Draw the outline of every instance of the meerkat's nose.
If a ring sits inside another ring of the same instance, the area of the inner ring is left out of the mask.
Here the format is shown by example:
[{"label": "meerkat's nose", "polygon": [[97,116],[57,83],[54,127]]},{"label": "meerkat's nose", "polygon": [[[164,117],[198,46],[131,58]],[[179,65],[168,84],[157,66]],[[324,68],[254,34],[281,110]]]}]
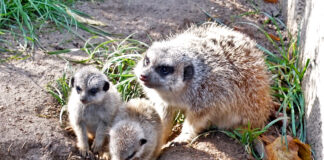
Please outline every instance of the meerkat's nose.
[{"label": "meerkat's nose", "polygon": [[83,104],[87,103],[87,100],[85,99],[80,99],[80,100]]},{"label": "meerkat's nose", "polygon": [[147,82],[148,80],[148,76],[144,75],[140,75],[140,78],[139,79],[144,82]]}]

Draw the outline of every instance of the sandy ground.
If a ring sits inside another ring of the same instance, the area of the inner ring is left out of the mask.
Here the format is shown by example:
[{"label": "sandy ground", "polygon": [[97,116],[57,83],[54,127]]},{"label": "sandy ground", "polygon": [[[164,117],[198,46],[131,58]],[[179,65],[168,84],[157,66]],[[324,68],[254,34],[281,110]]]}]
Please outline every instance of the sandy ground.
[{"label": "sandy ground", "polygon": [[[75,137],[68,135],[64,129],[60,127],[58,116],[59,106],[46,91],[46,85],[62,75],[66,62],[58,57],[47,55],[42,50],[37,50],[32,57],[25,60],[14,60],[0,64],[0,159],[79,159],[75,145]],[[235,27],[253,38],[262,45],[272,49],[264,36],[253,27],[236,23],[240,21],[249,21],[260,25],[265,20],[264,16],[254,15],[239,17],[234,16],[253,10],[250,1],[242,0],[225,1],[221,0],[132,0],[108,0],[91,2],[85,1],[78,2],[74,7],[107,24],[104,29],[112,33],[127,35],[137,33],[132,37],[150,44],[155,40],[163,39],[172,33],[185,29],[192,23],[201,23],[208,20],[202,9],[208,12],[223,23],[231,27]],[[186,160],[197,159],[203,160],[216,159],[250,159],[251,157],[245,153],[243,146],[221,133],[214,133],[199,140],[191,146],[172,147],[165,150],[159,159],[163,160],[180,159]],[[49,31],[45,30],[41,32],[40,38],[44,48],[50,50],[72,48],[77,48],[83,45],[83,41],[62,31],[55,30]],[[281,12],[278,4],[265,4],[260,0],[257,7],[271,15],[281,17]],[[86,38],[92,37],[87,33],[78,29],[79,34]],[[273,26],[267,25],[266,29],[273,33]],[[4,54],[0,54],[0,59],[7,56]]]}]

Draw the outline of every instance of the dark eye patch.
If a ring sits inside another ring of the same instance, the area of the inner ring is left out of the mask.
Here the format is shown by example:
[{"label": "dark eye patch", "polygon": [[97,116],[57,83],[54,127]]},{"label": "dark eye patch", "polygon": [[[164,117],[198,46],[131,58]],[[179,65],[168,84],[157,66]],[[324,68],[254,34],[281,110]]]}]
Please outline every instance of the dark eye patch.
[{"label": "dark eye patch", "polygon": [[82,90],[79,86],[76,86],[77,93],[80,93]]},{"label": "dark eye patch", "polygon": [[97,88],[93,88],[88,91],[90,93],[88,94],[94,95],[100,90]]},{"label": "dark eye patch", "polygon": [[72,77],[71,80],[71,86],[74,87],[74,77]]},{"label": "dark eye patch", "polygon": [[135,150],[131,155],[126,158],[125,160],[129,160],[135,156],[136,152]]},{"label": "dark eye patch", "polygon": [[150,62],[148,57],[146,56],[145,55],[143,62],[143,66],[147,66]]},{"label": "dark eye patch", "polygon": [[190,65],[184,68],[183,82],[184,81],[191,80],[193,78],[194,74],[194,67],[191,65]]},{"label": "dark eye patch", "polygon": [[145,139],[140,139],[140,144],[141,146],[147,143],[147,140]]},{"label": "dark eye patch", "polygon": [[174,67],[165,65],[162,65],[157,67],[156,66],[155,71],[162,77],[166,76],[173,73],[174,73]]}]

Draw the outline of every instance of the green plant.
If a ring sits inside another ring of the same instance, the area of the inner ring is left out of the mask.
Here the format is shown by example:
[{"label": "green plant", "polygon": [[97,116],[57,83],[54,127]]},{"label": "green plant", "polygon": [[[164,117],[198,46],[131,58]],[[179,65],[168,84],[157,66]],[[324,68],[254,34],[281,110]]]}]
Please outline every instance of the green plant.
[{"label": "green plant", "polygon": [[57,100],[59,104],[63,106],[67,104],[67,102],[70,90],[69,84],[69,80],[66,76],[66,73],[63,73],[62,77],[61,77],[55,81],[57,82],[54,85],[50,83],[50,84],[47,85],[47,91]]},{"label": "green plant", "polygon": [[7,54],[1,55],[0,61],[0,65],[2,63],[8,62],[14,60],[24,60],[30,57],[29,55],[25,55],[21,52],[19,51],[15,51],[4,48],[1,48],[0,46],[0,54],[4,52],[9,53]]},{"label": "green plant", "polygon": [[[62,0],[0,0],[0,29],[2,29],[2,33],[9,33],[16,36],[23,36],[25,43],[25,48],[29,44],[35,45],[34,44],[39,42],[36,32],[37,30],[41,30],[45,22],[49,21],[53,23],[57,26],[62,27],[73,33],[83,39],[84,38],[79,35],[71,28],[73,27],[80,28],[91,33],[102,35],[108,35],[110,34],[97,28],[92,24],[87,24],[88,21],[92,22],[86,14],[79,11],[71,9],[67,6],[75,1],[73,0],[64,1]],[[18,29],[21,33],[15,33]]]},{"label": "green plant", "polygon": [[133,72],[133,69],[141,57],[140,53],[145,51],[148,46],[142,42],[135,40],[129,39],[129,36],[118,43],[114,46],[112,52],[107,56],[105,61],[102,63],[103,65],[102,71],[106,73],[111,81],[117,85],[117,89],[121,94],[123,99],[127,101],[128,100],[135,97],[139,97],[144,96],[141,89],[136,81],[136,78]]},{"label": "green plant", "polygon": [[179,111],[178,111],[177,115],[175,117],[174,124],[182,124],[184,122],[185,118],[185,116],[183,112]]},{"label": "green plant", "polygon": [[62,76],[63,77],[61,77],[54,82],[56,82],[55,84],[49,83],[46,88],[48,93],[50,93],[57,101],[62,107],[60,111],[59,120],[60,118],[60,122],[62,125],[62,118],[63,114],[67,109],[68,95],[69,97],[70,91],[69,78],[67,78],[66,73],[65,71]]},{"label": "green plant", "polygon": [[306,136],[304,117],[305,110],[304,103],[304,98],[301,86],[301,83],[309,63],[309,58],[304,66],[300,66],[299,61],[299,46],[300,34],[298,33],[296,40],[290,33],[288,39],[288,44],[285,44],[283,39],[284,39],[279,29],[279,24],[284,25],[281,21],[272,17],[266,13],[261,12],[266,15],[277,28],[277,33],[280,39],[279,46],[270,36],[270,35],[261,28],[259,28],[265,35],[270,42],[277,48],[278,55],[277,55],[261,46],[258,47],[267,54],[267,63],[271,72],[275,75],[274,82],[272,88],[275,92],[274,96],[280,101],[281,105],[277,112],[277,116],[282,111],[285,117],[289,116],[291,121],[290,127],[288,124],[287,120],[284,120],[282,131],[282,135],[286,136],[287,132],[287,129],[289,129],[294,137],[298,137],[302,142],[305,142]]},{"label": "green plant", "polygon": [[238,128],[232,131],[233,132],[227,131],[222,131],[220,132],[224,133],[230,137],[236,139],[242,143],[245,147],[246,152],[253,155],[254,157],[258,159],[262,159],[264,155],[259,155],[254,151],[253,146],[254,141],[262,134],[266,132],[269,128],[277,122],[286,119],[285,117],[281,117],[274,120],[269,123],[263,128],[262,129],[258,128],[251,128],[250,124],[245,128]]}]

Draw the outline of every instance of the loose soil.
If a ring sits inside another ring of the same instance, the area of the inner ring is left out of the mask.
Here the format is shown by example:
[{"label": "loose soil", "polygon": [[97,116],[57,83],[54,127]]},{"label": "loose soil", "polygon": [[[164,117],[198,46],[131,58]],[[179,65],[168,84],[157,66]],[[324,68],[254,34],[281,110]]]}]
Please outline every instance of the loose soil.
[{"label": "loose soil", "polygon": [[[0,159],[80,159],[75,144],[75,137],[69,134],[60,126],[58,118],[60,107],[46,91],[46,85],[61,76],[67,62],[56,56],[47,55],[43,50],[36,50],[31,57],[24,60],[13,60],[0,63],[0,126]],[[235,23],[240,21],[251,22],[260,25],[266,20],[265,16],[257,15],[237,16],[254,10],[249,0],[226,1],[220,0],[126,0],[107,0],[94,2],[82,1],[76,3],[74,8],[78,9],[107,24],[103,29],[112,33],[121,34],[125,36],[134,33],[133,38],[143,41],[149,44],[153,41],[162,39],[173,33],[186,29],[191,23],[200,24],[209,19],[202,10],[206,11],[223,23],[245,33],[254,39],[260,44],[271,50],[271,46],[265,36],[255,28],[249,25]],[[234,140],[219,132],[200,138],[191,146],[181,146],[166,148],[160,156],[161,160],[181,159],[186,160],[197,159],[201,160],[218,159],[253,159],[245,152],[244,147]],[[50,50],[78,48],[84,45],[83,41],[63,30],[58,30],[50,27],[40,32],[40,39],[44,48]],[[258,0],[256,7],[282,20],[280,4],[269,4]],[[90,38],[91,34],[78,29],[78,33],[86,39]],[[273,24],[266,24],[266,30],[270,33],[275,33]],[[77,52],[69,55],[85,56],[85,53]],[[0,59],[8,57],[7,53],[0,54]],[[10,41],[15,42],[15,38],[5,37]],[[72,64],[73,69],[80,66]]]}]

